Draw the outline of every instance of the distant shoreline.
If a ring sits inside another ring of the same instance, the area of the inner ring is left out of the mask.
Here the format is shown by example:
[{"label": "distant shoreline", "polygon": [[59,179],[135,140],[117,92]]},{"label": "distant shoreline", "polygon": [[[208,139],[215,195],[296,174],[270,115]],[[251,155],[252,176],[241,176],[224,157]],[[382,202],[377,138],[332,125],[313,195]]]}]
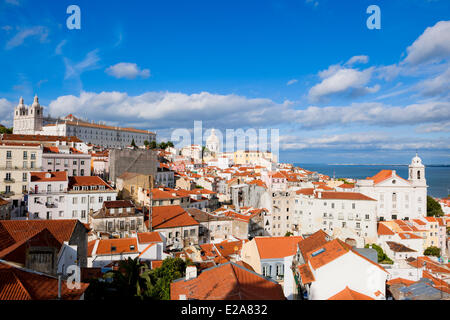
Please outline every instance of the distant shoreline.
[{"label": "distant shoreline", "polygon": [[[325,164],[328,166],[410,166],[407,164]],[[431,165],[425,165],[425,167],[450,167],[450,165],[438,164],[435,164]]]}]

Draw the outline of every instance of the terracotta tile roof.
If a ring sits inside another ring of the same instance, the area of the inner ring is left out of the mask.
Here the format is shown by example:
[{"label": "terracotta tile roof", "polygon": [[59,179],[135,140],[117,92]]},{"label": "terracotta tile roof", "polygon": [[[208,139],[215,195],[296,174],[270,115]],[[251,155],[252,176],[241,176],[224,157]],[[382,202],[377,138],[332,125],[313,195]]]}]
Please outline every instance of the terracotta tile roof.
[{"label": "terracotta tile roof", "polygon": [[194,226],[200,224],[193,218],[180,206],[175,205],[173,206],[160,206],[152,208],[152,225],[153,229],[158,229],[171,228],[185,226]]},{"label": "terracotta tile roof", "polygon": [[107,190],[112,190],[114,189],[103,180],[100,177],[96,176],[73,176],[69,177],[69,189],[73,189],[73,187],[78,186],[105,186],[106,191]]},{"label": "terracotta tile roof", "polygon": [[[58,279],[39,273],[16,267],[2,261],[0,261],[0,300],[55,300],[58,296]],[[64,283],[61,287],[61,300],[79,300],[89,285],[85,283],[80,283],[81,289],[69,289]]]},{"label": "terracotta tile roof", "polygon": [[372,177],[367,177],[366,179],[375,181],[374,182],[374,184],[377,184],[391,177],[392,177],[392,170],[382,170]]},{"label": "terracotta tile roof", "polygon": [[119,127],[112,126],[99,124],[80,121],[75,121],[67,120],[66,123],[70,125],[86,127],[92,128],[96,128],[114,130],[122,131],[127,132],[141,133],[148,134],[153,134],[155,133],[149,131],[131,128]]},{"label": "terracotta tile roof", "polygon": [[412,284],[416,282],[411,280],[410,280],[399,277],[397,278],[392,279],[388,281],[387,280],[387,285],[401,284],[407,286],[411,285]]},{"label": "terracotta tile roof", "polygon": [[161,237],[159,232],[143,232],[137,234],[138,240],[140,244],[150,243],[157,242],[161,242],[163,241]]},{"label": "terracotta tile roof", "polygon": [[296,191],[296,194],[311,195],[315,194],[314,193],[314,188],[302,188],[304,189],[300,189]]},{"label": "terracotta tile roof", "polygon": [[127,208],[134,207],[134,205],[131,201],[127,200],[117,200],[115,201],[104,201],[103,204],[105,208]]},{"label": "terracotta tile roof", "polygon": [[247,239],[243,241],[226,241],[219,243],[214,244],[215,249],[219,252],[220,255],[226,258],[228,258],[232,255],[239,255],[241,251],[243,243],[244,242],[245,243],[249,241]]},{"label": "terracotta tile roof", "polygon": [[74,136],[67,137],[65,136],[61,136],[39,135],[35,135],[13,134],[4,134],[2,140],[5,141],[29,141],[50,142],[62,141],[71,142],[82,142],[81,140]]},{"label": "terracotta tile roof", "polygon": [[98,246],[95,254],[98,255],[125,254],[126,253],[138,253],[137,238],[122,238],[120,239],[104,239],[98,240]]},{"label": "terracotta tile roof", "polygon": [[51,147],[44,147],[43,150],[44,153],[54,153],[58,154],[59,152],[59,148],[54,146],[49,146]]},{"label": "terracotta tile roof", "polygon": [[348,247],[344,246],[342,242],[337,239],[330,241],[320,247],[315,249],[316,250],[311,251],[307,254],[309,263],[310,263],[312,268],[317,269],[331,262],[350,251]]},{"label": "terracotta tile roof", "polygon": [[407,247],[404,245],[403,244],[391,241],[386,241],[386,243],[392,251],[397,252],[416,252],[416,251],[412,249]]},{"label": "terracotta tile roof", "polygon": [[369,296],[363,294],[358,292],[351,289],[347,286],[346,288],[328,299],[329,300],[375,300]]},{"label": "terracotta tile roof", "polygon": [[56,240],[62,244],[65,241],[69,241],[77,223],[81,223],[77,220],[0,220],[0,250],[1,250],[23,240],[28,239],[45,229],[48,229],[50,233],[54,236]]},{"label": "terracotta tile roof", "polygon": [[294,255],[297,251],[299,242],[303,239],[301,236],[292,236],[290,237],[255,237],[254,239],[256,243],[260,258],[261,259],[268,259],[281,258]]},{"label": "terracotta tile roof", "polygon": [[162,266],[163,262],[163,260],[155,260],[151,261],[151,269],[161,268],[160,267]]},{"label": "terracotta tile roof", "polygon": [[344,183],[338,186],[340,188],[347,189],[351,189],[355,187],[355,184],[353,183]]},{"label": "terracotta tile roof", "polygon": [[399,237],[402,239],[406,239],[404,240],[411,239],[423,239],[423,238],[419,236],[412,233],[406,232],[402,233],[399,233]]},{"label": "terracotta tile roof", "polygon": [[[325,192],[321,192],[321,198],[324,199],[333,199],[354,200],[361,200],[372,201],[376,201],[376,200],[365,195],[360,193],[354,192],[331,192],[323,191]],[[318,197],[318,195],[316,192],[316,197]]]},{"label": "terracotta tile roof", "polygon": [[299,274],[300,272],[301,281],[303,285],[314,282],[315,280],[314,276],[311,270],[307,264],[303,264],[303,265],[298,266]]},{"label": "terracotta tile roof", "polygon": [[328,235],[322,230],[320,230],[305,238],[301,241],[299,243],[299,248],[301,252],[304,259],[307,260],[308,258],[307,254],[311,251],[312,251],[327,243],[328,239],[327,241]]},{"label": "terracotta tile roof", "polygon": [[249,270],[235,263],[230,262],[202,271],[198,277],[187,281],[183,279],[180,279],[171,283],[170,291],[172,300],[178,300],[180,295],[185,295],[187,299],[210,300],[285,300],[281,285]]},{"label": "terracotta tile roof", "polygon": [[394,232],[387,226],[383,223],[379,222],[378,225],[378,230],[377,228],[378,235],[395,235],[395,232]]},{"label": "terracotta tile roof", "polygon": [[65,171],[61,171],[57,172],[30,172],[30,176],[31,182],[48,182],[63,181],[67,181],[68,179],[67,172]]}]

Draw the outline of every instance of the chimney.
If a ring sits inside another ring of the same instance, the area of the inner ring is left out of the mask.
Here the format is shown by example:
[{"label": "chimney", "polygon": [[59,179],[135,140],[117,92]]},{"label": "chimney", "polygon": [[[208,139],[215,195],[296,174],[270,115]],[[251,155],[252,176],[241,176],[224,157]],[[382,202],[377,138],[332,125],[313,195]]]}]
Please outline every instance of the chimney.
[{"label": "chimney", "polygon": [[186,269],[186,274],[185,278],[187,282],[187,280],[195,279],[197,276],[197,268],[194,266],[187,266]]}]

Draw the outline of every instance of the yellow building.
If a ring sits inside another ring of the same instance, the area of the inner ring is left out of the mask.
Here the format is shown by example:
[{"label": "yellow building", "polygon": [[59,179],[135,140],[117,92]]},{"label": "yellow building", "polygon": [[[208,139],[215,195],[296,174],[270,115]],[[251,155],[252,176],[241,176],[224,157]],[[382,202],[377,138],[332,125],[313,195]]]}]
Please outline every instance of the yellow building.
[{"label": "yellow building", "polygon": [[260,161],[263,159],[267,160],[271,162],[277,162],[276,156],[271,153],[272,152],[250,151],[239,150],[235,152],[234,153],[234,164],[241,165],[247,164],[256,165],[260,165],[261,163]]},{"label": "yellow building", "polygon": [[5,198],[16,199],[21,199],[23,194],[28,191],[28,173],[32,171],[41,171],[42,163],[42,154],[43,150],[41,145],[36,143],[24,143],[2,142],[0,145],[0,195]]}]

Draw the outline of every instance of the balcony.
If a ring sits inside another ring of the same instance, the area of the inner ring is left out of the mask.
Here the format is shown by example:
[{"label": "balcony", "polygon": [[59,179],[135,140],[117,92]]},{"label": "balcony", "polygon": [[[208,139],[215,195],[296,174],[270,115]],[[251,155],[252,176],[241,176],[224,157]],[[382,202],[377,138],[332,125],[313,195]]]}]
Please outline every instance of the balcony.
[{"label": "balcony", "polygon": [[15,179],[9,178],[5,178],[4,181],[4,183],[15,183]]},{"label": "balcony", "polygon": [[47,208],[57,208],[58,207],[57,204],[53,203],[50,203],[46,202],[45,204]]},{"label": "balcony", "polygon": [[7,198],[15,195],[15,192],[11,191],[5,192],[7,191],[2,191],[4,192],[0,192],[0,195],[3,197]]}]

